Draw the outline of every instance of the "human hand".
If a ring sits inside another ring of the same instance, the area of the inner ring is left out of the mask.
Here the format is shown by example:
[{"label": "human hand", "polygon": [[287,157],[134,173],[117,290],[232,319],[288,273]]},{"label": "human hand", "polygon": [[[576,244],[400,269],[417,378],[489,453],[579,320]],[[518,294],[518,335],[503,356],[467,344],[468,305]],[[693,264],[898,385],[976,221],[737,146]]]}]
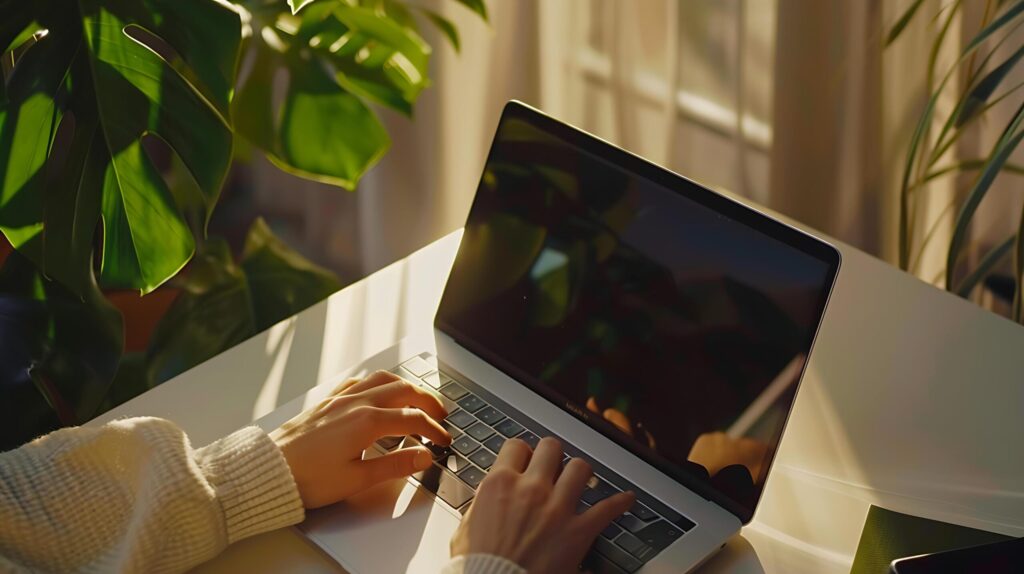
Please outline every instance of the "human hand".
[{"label": "human hand", "polygon": [[488,475],[481,484],[476,497],[451,541],[451,556],[480,553],[501,556],[518,564],[532,574],[558,573],[576,571],[585,554],[598,534],[615,518],[629,509],[636,498],[632,492],[619,493],[600,502],[581,514],[575,514],[577,502],[592,474],[590,466],[582,459],[574,458],[562,469],[562,448],[557,440],[549,437],[541,440],[534,452],[520,439],[506,441]]},{"label": "human hand", "polygon": [[379,371],[362,380],[350,379],[342,384],[316,406],[298,415],[270,433],[270,437],[280,448],[291,470],[305,508],[315,508],[337,502],[380,482],[409,475],[430,466],[432,458],[430,451],[422,447],[404,448],[373,459],[362,460],[362,452],[376,440],[385,436],[421,435],[440,445],[450,444],[451,437],[438,422],[448,415],[438,398],[425,389],[414,385],[389,372]]}]

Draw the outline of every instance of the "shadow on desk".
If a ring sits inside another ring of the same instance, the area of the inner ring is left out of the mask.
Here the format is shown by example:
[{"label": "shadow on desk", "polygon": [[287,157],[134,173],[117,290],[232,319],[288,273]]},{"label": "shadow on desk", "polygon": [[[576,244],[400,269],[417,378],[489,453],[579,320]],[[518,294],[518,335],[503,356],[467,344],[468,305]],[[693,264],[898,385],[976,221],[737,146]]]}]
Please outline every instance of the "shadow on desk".
[{"label": "shadow on desk", "polygon": [[698,571],[702,573],[711,572],[726,572],[734,574],[764,574],[765,570],[751,543],[742,536],[738,535],[732,538],[720,552],[710,558]]}]

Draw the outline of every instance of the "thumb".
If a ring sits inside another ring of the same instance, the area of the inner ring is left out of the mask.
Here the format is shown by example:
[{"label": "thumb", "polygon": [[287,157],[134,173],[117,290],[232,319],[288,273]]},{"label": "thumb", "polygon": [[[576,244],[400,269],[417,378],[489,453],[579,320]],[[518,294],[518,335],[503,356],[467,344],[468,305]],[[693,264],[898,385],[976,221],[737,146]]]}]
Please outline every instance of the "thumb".
[{"label": "thumb", "polygon": [[431,452],[426,447],[412,447],[400,449],[376,458],[363,460],[359,463],[360,477],[364,488],[389,480],[406,477],[418,471],[429,468],[432,462]]}]

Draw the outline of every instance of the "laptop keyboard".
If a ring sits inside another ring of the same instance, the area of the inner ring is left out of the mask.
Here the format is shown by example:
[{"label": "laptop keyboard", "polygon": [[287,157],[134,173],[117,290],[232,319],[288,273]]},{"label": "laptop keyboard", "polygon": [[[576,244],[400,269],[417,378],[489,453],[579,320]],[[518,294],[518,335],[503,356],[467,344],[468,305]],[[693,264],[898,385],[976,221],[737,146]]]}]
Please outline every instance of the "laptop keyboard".
[{"label": "laptop keyboard", "polygon": [[[551,435],[541,428],[507,408],[468,381],[460,383],[439,369],[431,356],[424,353],[391,370],[412,383],[425,384],[440,392],[449,414],[442,424],[453,436],[451,447],[425,443],[414,437],[386,437],[376,442],[385,452],[401,447],[424,445],[434,454],[434,466],[412,475],[423,487],[463,514],[467,511],[479,485],[486,476],[505,440],[515,437],[536,448],[541,436]],[[597,470],[578,501],[577,512],[582,513],[592,505],[625,489],[635,492],[638,500],[628,512],[619,517],[598,536],[581,565],[595,574],[634,572],[696,526],[693,522],[608,470]],[[605,469],[581,453],[571,455],[567,452],[563,460],[563,466],[574,456],[585,458],[594,469]],[[575,451],[572,445],[561,440],[567,451]]]}]

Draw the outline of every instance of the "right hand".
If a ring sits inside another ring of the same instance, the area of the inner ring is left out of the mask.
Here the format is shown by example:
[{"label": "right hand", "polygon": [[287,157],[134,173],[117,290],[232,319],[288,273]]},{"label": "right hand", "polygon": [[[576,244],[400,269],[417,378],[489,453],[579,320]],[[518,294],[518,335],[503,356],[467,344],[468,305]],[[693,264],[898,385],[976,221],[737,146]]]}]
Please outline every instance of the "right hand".
[{"label": "right hand", "polygon": [[557,573],[576,571],[585,554],[599,533],[615,518],[627,511],[636,499],[632,492],[619,493],[600,502],[581,514],[575,514],[577,503],[592,473],[589,463],[575,457],[562,469],[562,449],[558,440],[548,437],[541,440],[534,453],[524,441],[515,438],[506,441],[488,475],[481,484],[477,496],[451,541],[451,556],[484,553],[500,556],[518,564],[532,574]]}]

